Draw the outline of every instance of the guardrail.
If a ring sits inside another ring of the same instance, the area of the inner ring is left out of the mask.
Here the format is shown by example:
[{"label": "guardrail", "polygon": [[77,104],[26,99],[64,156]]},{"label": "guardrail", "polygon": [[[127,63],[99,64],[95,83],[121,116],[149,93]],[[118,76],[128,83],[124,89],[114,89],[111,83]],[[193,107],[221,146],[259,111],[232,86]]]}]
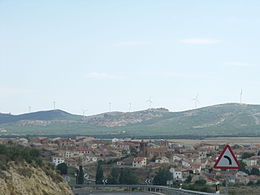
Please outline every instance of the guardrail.
[{"label": "guardrail", "polygon": [[111,190],[111,188],[115,188],[114,189],[118,188],[123,189],[127,191],[141,191],[154,192],[158,192],[167,195],[213,195],[216,193],[211,193],[195,191],[181,189],[173,188],[165,186],[147,185],[101,185],[75,184],[71,184],[73,185],[69,185],[74,189],[81,188],[89,188],[95,190]]}]

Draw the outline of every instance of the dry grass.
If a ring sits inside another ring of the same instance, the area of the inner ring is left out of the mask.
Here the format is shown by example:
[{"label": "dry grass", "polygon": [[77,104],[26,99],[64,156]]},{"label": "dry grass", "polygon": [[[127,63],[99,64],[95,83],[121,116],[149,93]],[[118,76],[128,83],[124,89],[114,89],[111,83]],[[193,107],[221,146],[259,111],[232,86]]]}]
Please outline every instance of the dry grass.
[{"label": "dry grass", "polygon": [[[228,194],[231,195],[259,195],[260,193],[260,186],[243,186],[239,187],[229,187],[228,190]],[[221,192],[221,194],[227,194],[227,190],[226,189],[222,189]]]}]

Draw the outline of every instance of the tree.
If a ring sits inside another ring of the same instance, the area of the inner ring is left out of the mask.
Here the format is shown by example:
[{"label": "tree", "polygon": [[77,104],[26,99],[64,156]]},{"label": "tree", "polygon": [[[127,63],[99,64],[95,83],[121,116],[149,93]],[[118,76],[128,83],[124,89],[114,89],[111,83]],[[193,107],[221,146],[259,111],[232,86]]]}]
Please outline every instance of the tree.
[{"label": "tree", "polygon": [[120,171],[119,183],[121,184],[125,184],[130,185],[139,183],[137,181],[137,177],[135,176],[130,168],[122,168]]},{"label": "tree", "polygon": [[84,174],[82,166],[79,166],[79,171],[77,173],[77,184],[83,184],[84,182]]},{"label": "tree", "polygon": [[109,184],[119,184],[120,170],[116,168],[112,168],[110,172],[110,175],[108,181]]},{"label": "tree", "polygon": [[255,175],[259,176],[260,174],[260,173],[259,169],[255,168],[252,168],[251,172],[250,173],[251,175]]},{"label": "tree", "polygon": [[133,156],[137,156],[138,152],[136,148],[134,147],[130,147],[130,154]]},{"label": "tree", "polygon": [[66,163],[61,163],[57,165],[56,169],[59,170],[61,175],[63,175],[67,174],[68,171],[68,167]]},{"label": "tree", "polygon": [[185,181],[186,183],[190,183],[192,180],[192,176],[190,174]]},{"label": "tree", "polygon": [[233,147],[233,149],[240,149],[242,147],[240,146],[237,144],[236,143]]},{"label": "tree", "polygon": [[153,183],[155,185],[167,185],[167,180],[171,180],[172,179],[172,175],[169,171],[169,170],[164,168],[160,168],[158,172],[156,174],[154,178]]},{"label": "tree", "polygon": [[241,167],[239,170],[240,171],[244,172],[248,174],[249,172],[246,168],[247,164],[245,163],[241,160],[239,160],[239,163]]},{"label": "tree", "polygon": [[250,158],[251,157],[255,155],[254,153],[250,153],[246,152],[242,154],[242,159]]},{"label": "tree", "polygon": [[104,180],[102,165],[101,167],[102,161],[98,161],[98,163],[96,171],[96,184],[102,184],[103,182],[103,178]]},{"label": "tree", "polygon": [[206,180],[202,179],[198,179],[200,180],[195,181],[195,185],[201,185],[199,186],[204,185],[206,184]]}]

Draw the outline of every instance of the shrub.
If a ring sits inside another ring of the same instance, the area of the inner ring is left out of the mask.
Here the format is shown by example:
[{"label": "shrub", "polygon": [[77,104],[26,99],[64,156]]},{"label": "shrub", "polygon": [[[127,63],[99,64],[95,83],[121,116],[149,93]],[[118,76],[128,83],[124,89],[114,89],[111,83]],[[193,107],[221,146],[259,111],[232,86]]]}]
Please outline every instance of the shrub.
[{"label": "shrub", "polygon": [[39,166],[42,166],[42,161],[40,153],[40,151],[36,149],[32,148],[14,145],[14,144],[6,146],[8,145],[6,145],[0,144],[0,148],[1,162],[5,162],[6,163],[10,161],[15,161],[15,163],[19,163],[25,161],[30,164],[34,164],[33,163]]}]

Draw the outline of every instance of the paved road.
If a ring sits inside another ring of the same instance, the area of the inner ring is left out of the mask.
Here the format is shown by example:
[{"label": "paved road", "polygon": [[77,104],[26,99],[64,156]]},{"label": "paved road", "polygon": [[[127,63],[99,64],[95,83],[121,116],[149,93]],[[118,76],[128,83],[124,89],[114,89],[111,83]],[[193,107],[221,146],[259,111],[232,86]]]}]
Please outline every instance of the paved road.
[{"label": "paved road", "polygon": [[126,192],[110,191],[98,191],[82,190],[74,190],[74,193],[78,195],[155,195],[155,193],[141,192]]}]

